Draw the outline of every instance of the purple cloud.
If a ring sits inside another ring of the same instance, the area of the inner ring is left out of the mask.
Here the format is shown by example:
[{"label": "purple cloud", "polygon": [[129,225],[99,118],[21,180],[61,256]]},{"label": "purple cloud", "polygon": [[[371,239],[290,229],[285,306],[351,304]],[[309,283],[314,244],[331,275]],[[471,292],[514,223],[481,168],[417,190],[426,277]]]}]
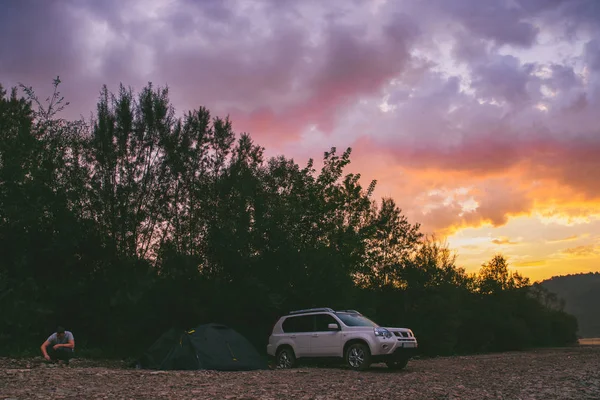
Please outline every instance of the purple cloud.
[{"label": "purple cloud", "polygon": [[[480,170],[500,170],[526,159],[529,143],[580,141],[597,135],[597,108],[600,89],[600,51],[592,17],[599,11],[596,0],[428,1],[260,1],[131,0],[126,2],[61,0],[37,3],[30,1],[11,2],[0,18],[0,78],[5,85],[18,83],[47,87],[54,76],[61,75],[64,93],[71,102],[74,115],[93,111],[99,87],[105,82],[113,89],[120,81],[138,89],[148,81],[169,86],[178,111],[205,105],[218,115],[231,114],[236,129],[248,131],[265,143],[296,141],[312,127],[311,143],[322,148],[349,143],[366,135],[378,146],[402,149],[400,162],[421,166],[421,159],[441,167]],[[553,35],[556,41],[570,45],[572,38],[560,36],[557,32],[577,32],[584,43],[583,54],[571,53],[563,60],[522,60],[523,54],[537,55],[542,34]],[[383,114],[378,107],[384,97],[391,111]]]}]

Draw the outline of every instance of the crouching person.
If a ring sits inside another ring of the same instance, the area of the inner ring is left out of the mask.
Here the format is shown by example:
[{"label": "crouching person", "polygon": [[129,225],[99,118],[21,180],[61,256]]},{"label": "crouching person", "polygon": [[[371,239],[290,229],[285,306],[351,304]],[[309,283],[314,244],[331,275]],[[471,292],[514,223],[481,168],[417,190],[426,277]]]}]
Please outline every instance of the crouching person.
[{"label": "crouching person", "polygon": [[72,333],[59,326],[56,332],[49,336],[45,342],[41,346],[41,350],[44,357],[47,361],[54,362],[61,360],[68,366],[69,361],[73,356],[75,344],[74,343],[74,337]]}]

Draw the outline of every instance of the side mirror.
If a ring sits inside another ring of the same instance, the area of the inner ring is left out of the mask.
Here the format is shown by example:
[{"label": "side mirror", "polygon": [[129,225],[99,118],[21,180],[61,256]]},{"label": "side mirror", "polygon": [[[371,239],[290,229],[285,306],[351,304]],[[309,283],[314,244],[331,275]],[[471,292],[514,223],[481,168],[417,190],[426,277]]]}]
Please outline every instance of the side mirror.
[{"label": "side mirror", "polygon": [[331,330],[339,330],[339,328],[338,324],[334,323],[330,323],[329,325],[328,323],[328,329]]}]

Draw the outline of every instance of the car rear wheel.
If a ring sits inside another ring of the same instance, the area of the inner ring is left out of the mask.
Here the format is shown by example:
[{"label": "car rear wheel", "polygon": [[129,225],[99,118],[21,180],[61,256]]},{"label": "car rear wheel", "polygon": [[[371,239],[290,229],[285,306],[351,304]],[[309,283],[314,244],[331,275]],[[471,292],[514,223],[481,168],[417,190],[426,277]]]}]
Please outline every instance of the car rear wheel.
[{"label": "car rear wheel", "polygon": [[293,351],[290,347],[284,347],[279,349],[276,356],[276,369],[286,369],[293,368],[295,364],[296,360],[295,355]]},{"label": "car rear wheel", "polygon": [[369,368],[371,364],[371,354],[369,348],[365,344],[361,343],[356,343],[349,345],[346,351],[345,358],[346,362],[351,369],[363,371]]}]

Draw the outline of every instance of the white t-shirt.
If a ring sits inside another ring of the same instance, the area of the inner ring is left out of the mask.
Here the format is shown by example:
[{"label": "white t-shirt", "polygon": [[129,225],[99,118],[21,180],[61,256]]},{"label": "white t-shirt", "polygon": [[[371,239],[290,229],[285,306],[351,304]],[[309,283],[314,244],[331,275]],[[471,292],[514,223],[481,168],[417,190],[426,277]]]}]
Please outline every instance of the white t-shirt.
[{"label": "white t-shirt", "polygon": [[[68,331],[65,330],[65,335],[61,338],[59,338],[56,332],[49,336],[47,340],[51,345],[58,344],[67,344],[70,340],[74,340],[74,336],[73,336],[72,332]],[[63,350],[73,351],[75,349],[67,348],[60,348]]]}]

